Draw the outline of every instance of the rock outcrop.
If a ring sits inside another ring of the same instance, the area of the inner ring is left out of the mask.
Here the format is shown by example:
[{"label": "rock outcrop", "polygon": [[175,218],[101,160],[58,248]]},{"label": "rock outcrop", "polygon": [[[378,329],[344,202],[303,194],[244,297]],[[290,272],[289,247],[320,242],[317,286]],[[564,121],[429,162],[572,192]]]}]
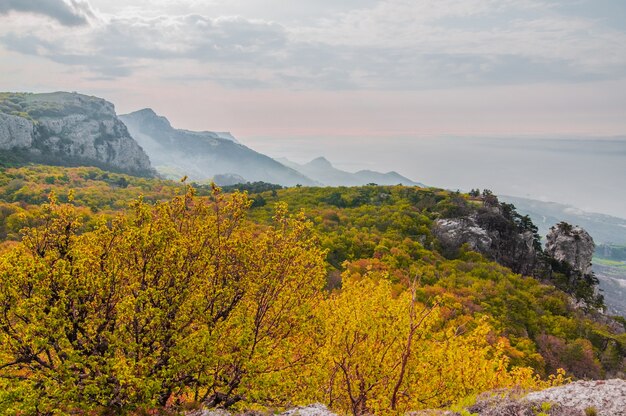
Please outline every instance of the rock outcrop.
[{"label": "rock outcrop", "polygon": [[493,241],[488,232],[477,224],[475,217],[471,216],[462,218],[440,219],[435,221],[434,234],[443,246],[451,248],[458,248],[466,243],[471,250],[486,254],[490,252]]},{"label": "rock outcrop", "polygon": [[592,273],[592,259],[595,249],[595,245],[593,239],[585,230],[578,226],[572,226],[566,223],[562,222],[550,228],[547,238],[545,249],[545,253],[558,261],[567,263],[572,269],[578,272],[582,275],[587,275]]},{"label": "rock outcrop", "polygon": [[505,389],[482,393],[477,398],[475,403],[461,412],[433,409],[407,413],[411,416],[459,416],[469,414],[483,416],[534,416],[540,414],[550,416],[584,416],[593,414],[600,416],[626,416],[626,381],[619,379],[610,380],[580,381],[527,394],[519,389]]},{"label": "rock outcrop", "polygon": [[[336,413],[332,412],[324,405],[319,403],[306,406],[302,406],[287,410],[277,415],[279,416],[338,416]],[[214,410],[199,410],[186,413],[186,416],[232,416],[232,413],[222,409],[216,409]],[[266,413],[258,412],[249,412],[244,413],[245,414],[256,414],[260,415]]]},{"label": "rock outcrop", "polygon": [[554,403],[569,411],[561,414],[574,415],[581,415],[590,414],[585,412],[586,409],[595,409],[597,416],[626,416],[626,381],[621,379],[614,379],[610,380],[581,381],[532,393],[525,397],[526,400],[540,404],[544,402]]},{"label": "rock outcrop", "polygon": [[18,116],[6,114],[0,112],[0,149],[24,148],[28,148],[32,147],[34,129],[34,125],[32,121]]},{"label": "rock outcrop", "polygon": [[472,208],[463,207],[467,212],[463,215],[452,218],[444,218],[434,221],[433,234],[441,244],[444,255],[453,256],[465,244],[471,250],[478,252],[518,273],[529,275],[534,275],[539,261],[538,256],[541,249],[536,229],[530,220],[517,214],[511,205],[501,204],[495,200],[490,204]]},{"label": "rock outcrop", "polygon": [[[527,394],[521,390],[511,389],[484,393],[478,396],[476,403],[468,407],[464,413],[434,409],[406,413],[412,416],[459,416],[463,414],[468,414],[484,416],[500,416],[509,415],[532,416],[542,413],[551,416],[584,416],[590,414],[595,414],[599,416],[626,416],[626,381],[621,379],[610,380],[580,381]],[[321,404],[314,404],[307,406],[294,408],[279,414],[281,416],[334,416],[338,415]],[[232,416],[230,412],[223,410],[199,410],[185,414],[189,416]]]},{"label": "rock outcrop", "polygon": [[594,310],[601,311],[604,307],[604,300],[597,288],[599,281],[592,271],[591,262],[594,253],[595,245],[590,235],[583,228],[562,222],[551,228],[547,238],[546,249],[542,249],[536,227],[528,216],[523,216],[517,213],[513,205],[499,202],[495,195],[490,194],[477,199],[482,205],[470,205],[460,197],[447,208],[449,218],[441,218],[435,221],[432,231],[440,245],[442,254],[448,257],[455,257],[463,245],[508,268],[514,272],[552,282],[557,287],[572,296],[572,306],[590,311]]},{"label": "rock outcrop", "polygon": [[116,116],[113,104],[100,98],[73,93],[58,92],[47,94],[3,94],[0,99],[0,150],[24,153],[31,161],[67,165],[93,165],[135,175],[149,176],[154,174],[148,156],[130,135],[126,127]]}]

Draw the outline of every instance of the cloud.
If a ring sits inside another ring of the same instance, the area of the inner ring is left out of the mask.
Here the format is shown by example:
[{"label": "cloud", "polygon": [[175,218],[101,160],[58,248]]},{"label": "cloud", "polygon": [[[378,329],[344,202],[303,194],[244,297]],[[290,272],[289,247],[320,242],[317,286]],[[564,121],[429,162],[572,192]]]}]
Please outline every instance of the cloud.
[{"label": "cloud", "polygon": [[[78,65],[106,75],[118,73],[124,75],[141,60],[163,61],[190,60],[203,66],[218,79],[229,80],[238,79],[237,83],[227,82],[231,85],[245,85],[245,77],[233,77],[232,73],[245,72],[250,79],[250,73],[261,69],[274,68],[282,64],[288,43],[287,33],[283,27],[275,23],[231,17],[225,18],[210,18],[197,15],[181,16],[161,16],[154,18],[145,18],[138,16],[114,17],[78,37],[73,31],[61,32],[45,37],[33,30],[24,35],[13,31],[0,37],[0,42],[6,49],[28,55],[35,55],[70,65]],[[223,74],[215,74],[217,68],[223,70]]]},{"label": "cloud", "polygon": [[[210,17],[201,14],[146,16],[139,10],[132,10],[116,16],[106,16],[77,34],[76,27],[52,34],[35,27],[27,29],[16,26],[6,30],[0,41],[8,49],[87,69],[98,76],[115,78],[132,75],[135,70],[149,68],[164,79],[207,79],[231,88],[262,88],[279,86],[297,89],[426,89],[493,84],[498,85],[561,81],[574,82],[602,79],[615,79],[626,76],[626,32],[604,26],[596,20],[559,12],[552,2],[537,0],[440,0],[436,2],[412,0],[382,0],[317,20],[306,27],[238,16]],[[71,6],[75,12],[80,4],[89,11],[89,3],[72,1]]]},{"label": "cloud", "polygon": [[132,71],[132,66],[124,59],[117,57],[104,56],[99,54],[77,53],[68,52],[64,47],[36,36],[28,35],[21,36],[11,33],[0,37],[0,43],[4,44],[6,49],[12,51],[28,55],[38,56],[69,66],[79,66],[86,67],[98,74],[98,78],[103,79],[113,79],[131,75]]},{"label": "cloud", "polygon": [[46,16],[51,18],[66,26],[78,26],[88,24],[87,18],[94,15],[88,2],[77,0],[69,0],[69,2],[62,0],[0,0],[0,14],[7,14],[10,12],[15,12],[28,13]]}]

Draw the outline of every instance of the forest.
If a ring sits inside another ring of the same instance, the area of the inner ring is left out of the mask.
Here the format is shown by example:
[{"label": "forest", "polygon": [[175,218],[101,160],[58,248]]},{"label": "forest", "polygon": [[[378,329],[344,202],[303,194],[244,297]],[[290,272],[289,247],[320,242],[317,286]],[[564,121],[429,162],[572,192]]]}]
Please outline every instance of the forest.
[{"label": "forest", "polygon": [[625,320],[601,315],[602,301],[593,293],[593,281],[564,286],[567,270],[527,275],[513,272],[506,256],[499,263],[464,246],[455,251],[444,248],[433,232],[433,221],[481,212],[487,203],[499,208],[503,230],[536,230],[530,221],[489,193],[470,195],[433,188],[370,185],[350,188],[281,187],[260,183],[228,187],[129,176],[87,167],[67,168],[35,165],[0,169],[0,414],[154,414],[165,410],[177,412],[202,406],[265,411],[318,402],[343,415],[394,415],[422,409],[457,408],[487,390],[513,387],[536,390],[578,379],[596,379],[623,374],[626,350]]}]

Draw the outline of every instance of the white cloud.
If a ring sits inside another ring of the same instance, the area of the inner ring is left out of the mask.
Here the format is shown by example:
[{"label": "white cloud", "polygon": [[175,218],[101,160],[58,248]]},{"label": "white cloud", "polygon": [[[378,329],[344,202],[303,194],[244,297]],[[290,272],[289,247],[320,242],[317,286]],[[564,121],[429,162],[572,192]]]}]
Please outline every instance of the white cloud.
[{"label": "white cloud", "polygon": [[[295,2],[315,9],[317,18],[297,25],[282,12],[263,14],[285,19],[283,21],[250,17],[250,10],[259,10],[261,1],[249,2],[248,16],[209,16],[205,14],[158,14],[163,11],[244,10],[242,2],[201,2],[179,0],[175,2],[156,2],[148,13],[141,7],[145,2],[130,6],[115,14],[100,13],[91,26],[51,31],[39,24],[18,23],[8,17],[0,31],[0,40],[7,49],[87,69],[102,76],[118,77],[131,75],[136,68],[154,67],[154,72],[166,66],[158,63],[184,61],[176,73],[161,73],[164,78],[204,77],[234,88],[245,88],[277,85],[308,89],[416,89],[489,84],[515,84],[531,82],[614,79],[626,76],[626,32],[602,26],[597,20],[561,15],[553,5],[557,3],[537,0],[387,0],[362,3],[348,2],[334,15],[321,13],[329,6],[312,2]],[[88,3],[72,0],[72,10],[91,10]]]},{"label": "white cloud", "polygon": [[93,12],[88,2],[80,0],[0,0],[0,14],[7,14],[11,12],[22,13],[27,13],[49,17],[66,26],[73,26],[84,25],[88,23],[88,18],[93,16]]}]

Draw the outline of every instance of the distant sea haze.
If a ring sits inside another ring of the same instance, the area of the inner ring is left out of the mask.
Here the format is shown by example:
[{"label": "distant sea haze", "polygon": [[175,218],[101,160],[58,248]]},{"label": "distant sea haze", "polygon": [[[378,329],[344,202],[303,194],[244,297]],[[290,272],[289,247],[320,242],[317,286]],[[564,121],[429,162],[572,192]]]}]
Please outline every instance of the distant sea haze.
[{"label": "distant sea haze", "polygon": [[385,172],[394,170],[411,179],[428,185],[451,189],[469,190],[473,188],[490,189],[496,193],[569,204],[586,211],[595,212],[626,218],[626,137],[610,138],[484,138],[466,137],[424,138],[335,137],[299,138],[277,138],[259,137],[241,139],[244,144],[273,157],[285,157],[302,163],[323,155],[337,167],[346,170],[373,169]]}]

